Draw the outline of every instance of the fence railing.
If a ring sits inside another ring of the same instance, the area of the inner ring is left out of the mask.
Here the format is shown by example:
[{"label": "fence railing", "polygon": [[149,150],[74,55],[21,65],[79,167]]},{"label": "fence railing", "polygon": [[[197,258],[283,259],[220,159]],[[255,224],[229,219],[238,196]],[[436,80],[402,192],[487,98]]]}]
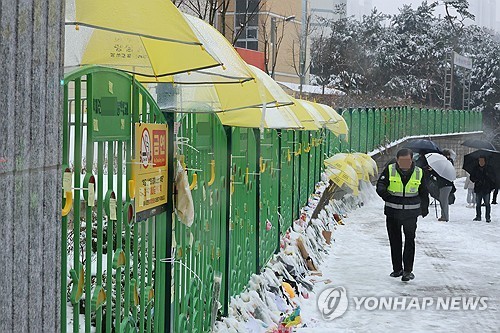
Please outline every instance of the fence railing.
[{"label": "fence railing", "polygon": [[[304,206],[320,177],[324,158],[338,152],[355,151],[365,152],[407,136],[481,130],[481,114],[476,112],[418,109],[407,107],[375,109],[349,109],[341,112],[351,130],[347,138],[340,138],[327,131],[265,130],[262,134],[257,129],[225,127],[214,114],[162,114],[157,105],[143,87],[126,74],[107,69],[91,67],[65,77],[64,141],[63,160],[66,172],[63,204],[74,198],[63,213],[61,243],[62,248],[61,315],[62,331],[131,332],[208,332],[221,304],[221,315],[227,314],[230,298],[242,292],[253,274],[259,271],[279,248],[280,236],[299,217],[300,207]],[[130,186],[133,165],[134,123],[164,123],[168,124],[169,168],[168,176],[169,200],[167,211],[141,221],[137,221],[134,209],[135,197]],[[195,209],[195,222],[188,228],[173,215],[174,154],[186,167]],[[174,119],[179,127],[174,135]]]},{"label": "fence railing", "polygon": [[330,147],[329,154],[341,151],[349,151],[368,152],[386,144],[409,136],[454,133],[482,130],[482,113],[473,111],[416,108],[410,107],[393,107],[391,108],[366,108],[358,109],[352,108],[339,111],[346,121],[350,130],[347,143],[339,140],[330,140]]}]

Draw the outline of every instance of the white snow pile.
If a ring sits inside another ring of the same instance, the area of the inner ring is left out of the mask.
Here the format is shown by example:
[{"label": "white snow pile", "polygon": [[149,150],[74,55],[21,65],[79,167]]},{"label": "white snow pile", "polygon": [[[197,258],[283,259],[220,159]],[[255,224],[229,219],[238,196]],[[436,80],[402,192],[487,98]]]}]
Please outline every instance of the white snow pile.
[{"label": "white snow pile", "polygon": [[[228,317],[217,322],[215,331],[222,333],[250,332],[261,333],[274,333],[291,332],[298,327],[307,327],[308,323],[301,320],[300,313],[301,307],[314,306],[309,300],[310,293],[314,293],[316,285],[320,290],[332,282],[328,279],[323,278],[318,266],[325,258],[330,247],[327,241],[338,226],[343,224],[342,218],[346,218],[348,212],[363,205],[363,200],[374,193],[373,187],[369,184],[362,184],[360,193],[357,197],[347,194],[340,200],[333,199],[326,203],[316,218],[311,218],[328,184],[324,176],[324,181],[317,183],[315,193],[311,195],[308,201],[308,205],[302,208],[300,217],[282,237],[280,241],[280,252],[272,257],[259,275],[253,274],[245,291],[236,297],[232,298],[230,303]],[[331,242],[335,241],[331,236]]]}]

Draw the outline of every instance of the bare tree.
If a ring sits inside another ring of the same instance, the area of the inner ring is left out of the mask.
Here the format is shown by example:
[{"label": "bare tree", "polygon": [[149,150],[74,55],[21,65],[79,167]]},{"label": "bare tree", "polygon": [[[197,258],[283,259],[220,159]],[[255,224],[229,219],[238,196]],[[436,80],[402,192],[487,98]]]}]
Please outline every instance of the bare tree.
[{"label": "bare tree", "polygon": [[[211,25],[215,25],[215,21],[216,15],[218,11],[221,6],[218,2],[218,0],[171,0],[178,8],[199,18],[207,22]],[[223,2],[228,2],[231,0],[223,0]]]},{"label": "bare tree", "polygon": [[[247,5],[244,13],[235,13],[235,23],[238,21],[237,16],[238,14],[243,18],[235,28],[232,27],[225,24],[225,26],[231,33],[231,40],[233,45],[235,45],[237,41],[241,36],[242,33],[245,32],[245,28],[249,26],[249,24],[259,13],[265,4],[267,0],[259,0],[255,6],[253,6],[249,2]],[[225,17],[223,20],[225,21]]]},{"label": "bare tree", "polygon": [[[259,40],[263,43],[264,47],[264,57],[265,71],[272,77],[274,77],[279,51],[283,41],[285,33],[286,18],[280,19],[278,24],[276,24],[276,19],[274,24],[271,23],[273,19],[268,13],[265,18],[261,23],[259,35]],[[274,48],[272,44],[273,40],[273,33],[272,29],[275,29],[274,34],[275,43]],[[294,18],[294,16],[290,16],[289,19]]]},{"label": "bare tree", "polygon": [[220,9],[220,30],[221,34],[225,36],[226,32],[226,16],[231,0],[221,0]]},{"label": "bare tree", "polygon": [[[218,25],[218,30],[225,36],[228,29],[231,33],[228,38],[231,42],[234,45],[251,21],[259,13],[266,2],[266,0],[257,1],[256,4],[248,3],[244,12],[235,13],[235,21],[238,14],[245,19],[239,21],[239,23],[235,30],[232,26],[227,25],[227,13],[231,4],[235,2],[235,0],[171,0],[174,5],[178,7],[182,11],[191,14],[207,22],[211,25],[214,26]],[[219,15],[220,21],[216,23],[217,15]]]},{"label": "bare tree", "polygon": [[[295,39],[292,44],[292,61],[291,65],[293,68],[296,74],[300,79],[300,95],[302,95],[303,84],[306,73],[310,70],[311,64],[311,60],[307,61],[307,51],[306,53],[307,45],[307,41],[311,35],[314,31],[314,28],[312,26],[312,15],[307,13],[306,17],[306,21],[301,23],[306,25],[304,27],[300,27],[300,32],[297,28],[296,32],[299,42],[297,47]],[[299,56],[297,60],[297,48]]]}]

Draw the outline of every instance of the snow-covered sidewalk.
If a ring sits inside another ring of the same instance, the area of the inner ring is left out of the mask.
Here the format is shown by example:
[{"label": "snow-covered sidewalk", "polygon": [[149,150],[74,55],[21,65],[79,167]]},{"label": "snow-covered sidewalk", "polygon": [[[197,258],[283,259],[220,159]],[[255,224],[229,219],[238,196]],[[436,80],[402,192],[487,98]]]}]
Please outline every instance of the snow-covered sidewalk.
[{"label": "snow-covered sidewalk", "polygon": [[[325,285],[317,284],[310,297],[302,307],[302,321],[307,327],[297,328],[296,332],[328,333],[337,331],[356,332],[498,332],[500,328],[500,214],[500,205],[492,205],[492,222],[486,224],[483,211],[483,222],[472,222],[476,209],[466,208],[466,192],[463,188],[464,178],[454,181],[457,189],[455,205],[450,206],[450,222],[437,222],[434,206],[427,217],[418,221],[414,271],[416,278],[409,282],[402,282],[400,278],[388,277],[391,271],[390,250],[383,211],[383,202],[373,191],[363,207],[351,212],[345,220],[346,225],[337,227],[332,236],[335,240],[325,261],[320,266],[324,279],[330,279],[332,283]],[[487,310],[444,310],[431,306],[425,309],[371,310],[364,308],[356,309],[352,298],[371,297],[429,297],[436,301],[438,297],[487,296]],[[324,320],[316,304],[321,291],[333,287],[342,287],[346,288],[349,304],[348,309],[341,317],[328,321]]]}]

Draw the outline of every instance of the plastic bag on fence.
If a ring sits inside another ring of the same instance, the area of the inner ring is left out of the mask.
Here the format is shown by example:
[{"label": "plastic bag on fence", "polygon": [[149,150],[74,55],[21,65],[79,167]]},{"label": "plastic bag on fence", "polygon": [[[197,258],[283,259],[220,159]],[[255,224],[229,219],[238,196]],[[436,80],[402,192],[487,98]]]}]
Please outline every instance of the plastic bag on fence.
[{"label": "plastic bag on fence", "polygon": [[188,227],[192,226],[194,219],[194,206],[190,188],[187,174],[179,161],[177,161],[177,164],[175,180],[177,192],[175,204],[176,212],[181,222]]}]

